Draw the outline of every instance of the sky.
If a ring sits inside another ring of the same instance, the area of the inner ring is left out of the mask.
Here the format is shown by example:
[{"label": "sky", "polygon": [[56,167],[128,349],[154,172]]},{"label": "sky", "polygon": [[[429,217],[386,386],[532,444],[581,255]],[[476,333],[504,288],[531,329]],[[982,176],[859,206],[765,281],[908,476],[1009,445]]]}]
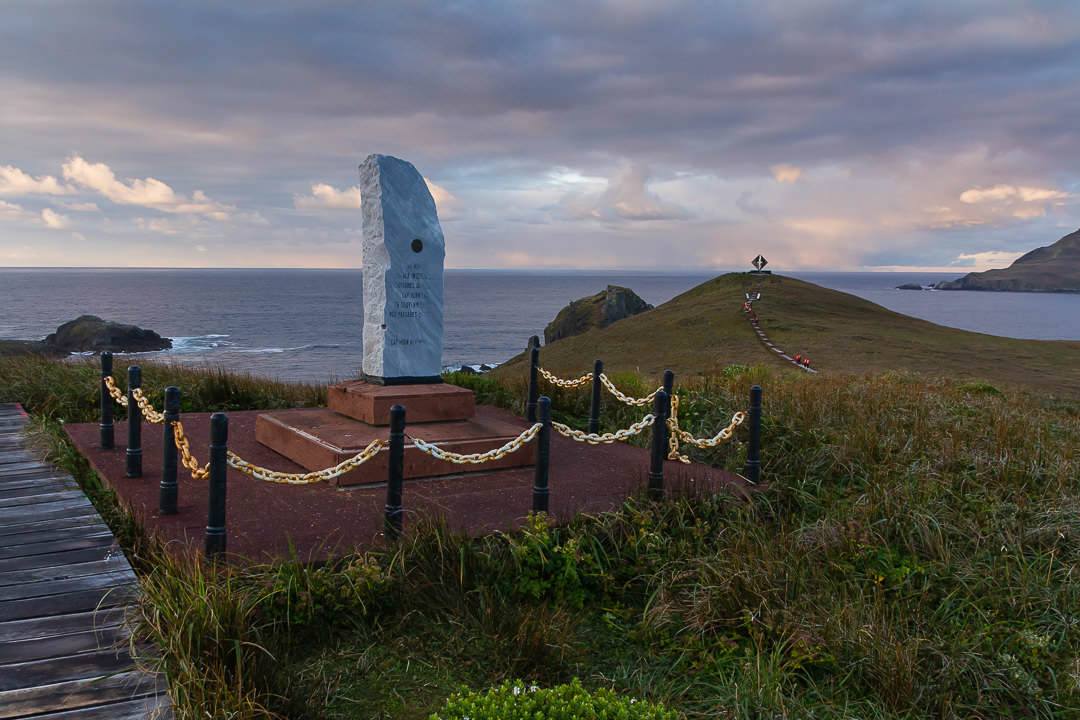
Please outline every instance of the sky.
[{"label": "sky", "polygon": [[778,269],[971,271],[1001,266],[1080,227],[1080,2],[938,0],[902,2],[847,0],[484,2],[69,2],[0,0],[0,266],[360,267],[358,166],[370,152],[390,154],[411,161],[429,182],[446,238],[448,268],[743,269],[760,252]]}]

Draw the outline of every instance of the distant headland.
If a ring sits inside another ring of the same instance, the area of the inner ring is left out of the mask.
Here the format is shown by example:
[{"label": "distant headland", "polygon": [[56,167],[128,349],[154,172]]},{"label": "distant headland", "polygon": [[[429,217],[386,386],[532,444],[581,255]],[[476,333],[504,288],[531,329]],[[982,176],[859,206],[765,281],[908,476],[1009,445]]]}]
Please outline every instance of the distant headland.
[{"label": "distant headland", "polygon": [[1050,246],[1037,248],[1017,259],[1008,268],[971,273],[957,280],[939,283],[936,287],[941,290],[965,290],[1034,292],[1080,293],[1080,229],[1063,237]]}]

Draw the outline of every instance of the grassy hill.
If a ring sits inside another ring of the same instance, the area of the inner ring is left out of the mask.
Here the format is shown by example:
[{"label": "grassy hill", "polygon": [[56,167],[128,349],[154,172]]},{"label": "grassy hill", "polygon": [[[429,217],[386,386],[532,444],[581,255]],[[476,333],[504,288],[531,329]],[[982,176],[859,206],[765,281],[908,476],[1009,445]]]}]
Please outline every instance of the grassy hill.
[{"label": "grassy hill", "polygon": [[[761,287],[762,299],[754,304],[763,330],[777,346],[792,354],[805,353],[822,372],[910,371],[1041,391],[1056,395],[1080,396],[1080,342],[1017,340],[947,328],[887,310],[869,301],[788,277],[773,275]],[[590,371],[594,359],[601,358],[609,371],[634,371],[657,376],[667,367],[683,378],[713,374],[727,365],[774,363],[777,367],[790,366],[762,346],[742,312],[743,293],[752,287],[749,274],[730,273],[709,281],[648,312],[619,321],[613,325],[552,343],[541,350],[541,365],[565,377]],[[524,353],[498,368],[496,377],[520,376],[526,362]]]}]

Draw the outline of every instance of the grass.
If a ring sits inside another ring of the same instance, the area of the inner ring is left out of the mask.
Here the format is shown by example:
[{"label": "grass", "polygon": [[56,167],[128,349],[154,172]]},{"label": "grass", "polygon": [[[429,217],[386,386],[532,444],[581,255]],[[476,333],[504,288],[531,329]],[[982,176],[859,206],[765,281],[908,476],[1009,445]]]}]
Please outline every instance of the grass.
[{"label": "grass", "polygon": [[[686,718],[781,718],[1080,717],[1080,400],[1028,393],[988,379],[943,379],[899,371],[803,376],[769,366],[733,367],[681,383],[681,419],[698,436],[724,425],[755,383],[764,385],[763,474],[770,487],[750,500],[689,494],[659,504],[632,497],[618,511],[552,527],[540,516],[517,533],[465,539],[436,522],[420,525],[395,549],[350,555],[325,566],[289,562],[240,569],[210,568],[166,555],[145,539],[127,540],[146,593],[137,617],[137,637],[157,642],[181,718],[426,718],[459,688],[483,689],[517,677],[546,686],[579,678],[587,689],[605,688],[664,704]],[[55,428],[59,420],[93,420],[96,376],[91,368],[39,360],[0,360],[0,398],[25,401],[38,427]],[[211,374],[182,380],[196,403],[318,402],[318,391]],[[458,376],[484,400],[520,410],[523,403],[521,380]],[[554,392],[554,405],[564,419],[581,426],[588,409],[588,390]],[[94,479],[58,433],[45,435],[52,457],[92,485]],[[731,469],[742,466],[738,444],[694,454],[696,459]],[[614,380],[632,395],[651,391],[654,380],[619,371]],[[180,369],[145,369],[146,387],[158,389]],[[610,429],[641,413],[605,405]]]}]

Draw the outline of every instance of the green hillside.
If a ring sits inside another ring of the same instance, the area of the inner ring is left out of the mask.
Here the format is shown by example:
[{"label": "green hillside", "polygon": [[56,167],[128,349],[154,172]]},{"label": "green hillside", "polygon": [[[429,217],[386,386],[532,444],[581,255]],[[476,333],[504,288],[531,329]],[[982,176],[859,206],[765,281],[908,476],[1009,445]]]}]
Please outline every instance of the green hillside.
[{"label": "green hillside", "polygon": [[[785,276],[773,275],[762,282],[762,298],[754,304],[762,329],[777,346],[792,354],[803,353],[823,372],[854,372],[900,370],[1044,391],[1056,395],[1080,396],[1080,342],[1017,340],[947,328],[887,310],[869,301]],[[708,375],[728,365],[769,363],[792,367],[761,345],[741,310],[743,298],[753,281],[749,274],[730,273],[709,281],[648,312],[619,321],[608,327],[558,341],[541,349],[542,366],[567,377],[590,371],[593,359],[603,359],[607,370],[628,370],[656,376],[668,367],[682,377]],[[520,375],[525,362],[523,354],[497,369],[498,376]]]}]

